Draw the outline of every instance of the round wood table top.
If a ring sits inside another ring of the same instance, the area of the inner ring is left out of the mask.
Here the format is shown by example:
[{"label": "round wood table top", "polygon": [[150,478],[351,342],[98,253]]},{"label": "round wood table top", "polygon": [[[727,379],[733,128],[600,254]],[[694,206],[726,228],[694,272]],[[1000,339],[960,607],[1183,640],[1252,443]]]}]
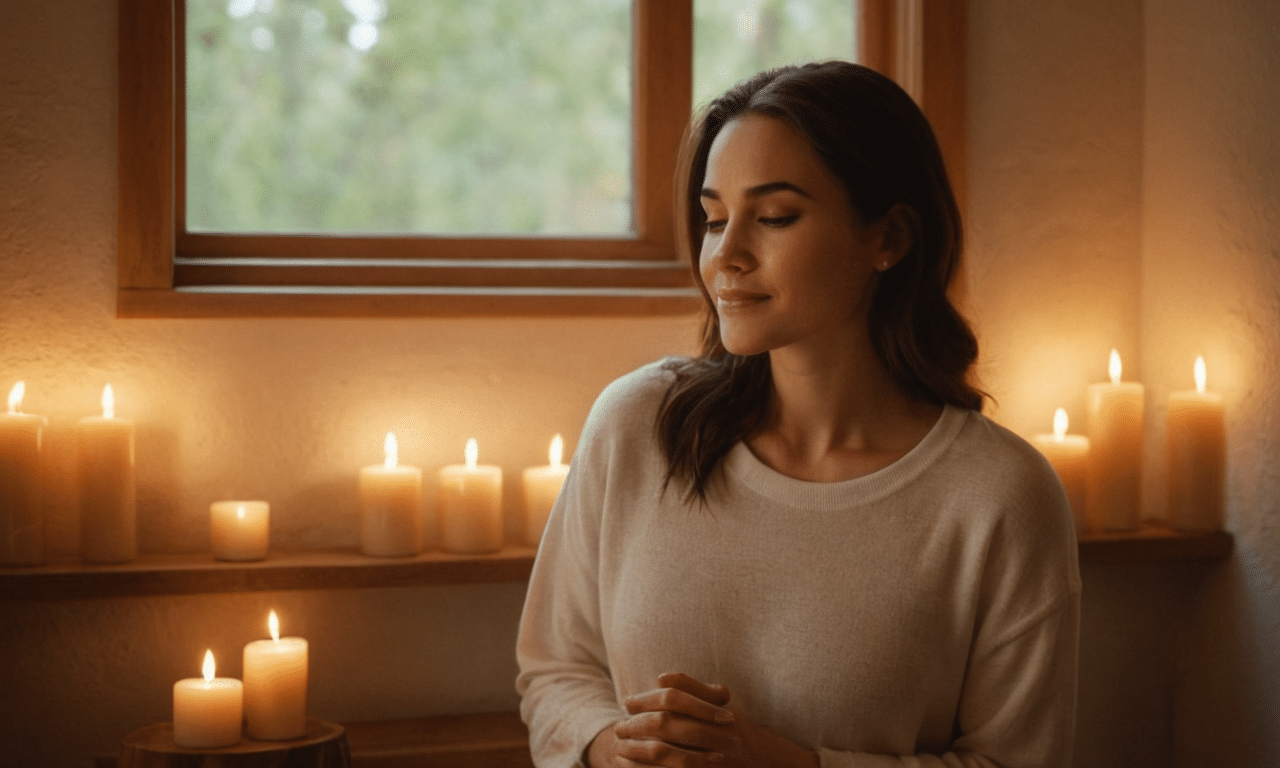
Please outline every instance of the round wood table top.
[{"label": "round wood table top", "polygon": [[177,746],[173,740],[173,727],[171,722],[153,724],[131,732],[124,738],[119,768],[320,768],[350,768],[350,755],[343,726],[316,718],[309,718],[305,735],[299,739],[284,741],[258,741],[244,736],[237,745],[213,749],[193,749]]}]

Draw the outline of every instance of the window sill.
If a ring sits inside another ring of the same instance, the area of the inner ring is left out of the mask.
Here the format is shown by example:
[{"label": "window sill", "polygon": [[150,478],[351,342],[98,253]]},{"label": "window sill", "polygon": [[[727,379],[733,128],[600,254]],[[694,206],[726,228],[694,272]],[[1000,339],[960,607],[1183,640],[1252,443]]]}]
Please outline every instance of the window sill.
[{"label": "window sill", "polygon": [[118,290],[117,317],[125,318],[386,317],[501,317],[664,316],[696,314],[704,301],[695,288],[569,288],[444,286],[440,287],[236,286],[210,285],[172,289],[147,289],[125,288]]},{"label": "window sill", "polygon": [[[454,555],[432,551],[408,558],[377,558],[365,556],[353,549],[343,549],[271,553],[265,561],[238,563],[214,561],[208,553],[192,554],[145,555],[130,563],[119,565],[87,565],[74,560],[33,567],[0,570],[0,600],[54,600],[263,591],[337,589],[516,582],[529,578],[535,552],[532,547],[512,546],[490,555]],[[1149,525],[1138,532],[1086,534],[1079,543],[1080,560],[1085,563],[1127,564],[1226,558],[1233,548],[1233,537],[1225,531],[1191,534]]]}]

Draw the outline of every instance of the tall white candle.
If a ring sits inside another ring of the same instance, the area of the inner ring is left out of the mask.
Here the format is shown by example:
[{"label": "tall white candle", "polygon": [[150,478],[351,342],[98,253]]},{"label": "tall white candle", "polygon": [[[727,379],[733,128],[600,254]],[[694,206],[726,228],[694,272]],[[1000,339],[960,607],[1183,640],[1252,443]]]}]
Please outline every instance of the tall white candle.
[{"label": "tall white candle", "polygon": [[450,465],[441,469],[439,475],[439,528],[441,548],[453,553],[482,553],[499,551],[503,542],[502,492],[502,472],[498,466],[477,464],[478,446],[473,437],[465,446],[465,465]]},{"label": "tall white candle", "polygon": [[1203,358],[1198,356],[1194,368],[1195,390],[1174,392],[1169,397],[1167,429],[1169,497],[1168,502],[1168,521],[1171,527],[1186,531],[1208,531],[1220,529],[1223,523],[1226,443],[1222,396],[1206,391],[1206,371]]},{"label": "tall white candle", "polygon": [[1078,533],[1088,529],[1086,514],[1087,469],[1090,444],[1088,437],[1067,434],[1069,420],[1066,410],[1059,407],[1055,412],[1052,434],[1037,435],[1032,441],[1051,463],[1062,483],[1070,504]]},{"label": "tall white candle", "polygon": [[243,686],[240,680],[215,677],[215,662],[211,651],[207,649],[203,665],[203,677],[182,679],[175,683],[173,689],[173,739],[177,746],[198,749],[226,747],[237,744],[241,739],[243,703]]},{"label": "tall white candle", "polygon": [[40,565],[44,560],[44,522],[40,464],[42,432],[46,422],[43,417],[21,413],[20,408],[25,390],[25,382],[19,381],[10,389],[7,413],[0,414],[0,565],[13,566]]},{"label": "tall white candle", "polygon": [[135,443],[133,421],[115,417],[113,389],[107,383],[102,394],[102,417],[85,417],[77,424],[78,484],[81,525],[81,544],[83,560],[94,563],[118,563],[133,560],[137,553],[135,468],[134,461]]},{"label": "tall white candle", "polygon": [[212,503],[210,508],[211,550],[215,559],[229,561],[252,561],[266,558],[269,546],[269,504],[264,501],[245,501],[229,500]]},{"label": "tall white candle", "polygon": [[1144,389],[1141,384],[1121,381],[1122,368],[1118,352],[1112,349],[1109,367],[1110,383],[1091,384],[1087,387],[1089,451],[1086,511],[1090,528],[1096,530],[1137,530],[1140,526],[1140,496],[1143,438]]},{"label": "tall white candle", "polygon": [[308,673],[308,644],[305,639],[294,637],[279,638],[279,619],[273,610],[269,615],[268,624],[272,639],[253,641],[244,646],[244,694],[246,729],[251,738],[259,740],[288,740],[302,737],[306,731],[306,708]]},{"label": "tall white candle", "polygon": [[420,468],[400,465],[398,461],[398,446],[394,433],[387,432],[384,442],[384,464],[362,468],[359,478],[359,495],[360,548],[364,554],[379,556],[409,556],[417,554],[422,549],[422,472]]},{"label": "tall white candle", "polygon": [[549,450],[549,465],[526,468],[523,473],[523,487],[525,507],[525,540],[528,545],[537,546],[540,542],[548,516],[560,492],[568,472],[568,466],[562,464],[563,438],[558,434],[553,437]]}]

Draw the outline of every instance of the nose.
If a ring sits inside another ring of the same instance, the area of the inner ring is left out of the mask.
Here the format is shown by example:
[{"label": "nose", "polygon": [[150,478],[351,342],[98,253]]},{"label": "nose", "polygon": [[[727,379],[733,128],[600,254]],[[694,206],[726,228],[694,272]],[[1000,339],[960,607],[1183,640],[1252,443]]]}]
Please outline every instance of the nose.
[{"label": "nose", "polygon": [[748,271],[753,268],[754,258],[743,234],[732,220],[716,235],[709,234],[704,238],[703,247],[704,265],[716,271],[726,273],[739,273]]}]

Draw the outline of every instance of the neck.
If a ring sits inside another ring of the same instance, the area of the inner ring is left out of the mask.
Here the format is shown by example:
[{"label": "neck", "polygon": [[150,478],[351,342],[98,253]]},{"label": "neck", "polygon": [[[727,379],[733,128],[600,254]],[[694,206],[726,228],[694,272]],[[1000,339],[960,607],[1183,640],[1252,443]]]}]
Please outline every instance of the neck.
[{"label": "neck", "polygon": [[785,474],[805,480],[830,481],[860,476],[881,469],[904,455],[920,441],[936,421],[942,410],[936,406],[912,400],[900,389],[880,363],[867,338],[826,345],[812,353],[790,348],[769,353],[773,387],[770,409],[765,425],[747,440],[748,446],[768,465]]}]

